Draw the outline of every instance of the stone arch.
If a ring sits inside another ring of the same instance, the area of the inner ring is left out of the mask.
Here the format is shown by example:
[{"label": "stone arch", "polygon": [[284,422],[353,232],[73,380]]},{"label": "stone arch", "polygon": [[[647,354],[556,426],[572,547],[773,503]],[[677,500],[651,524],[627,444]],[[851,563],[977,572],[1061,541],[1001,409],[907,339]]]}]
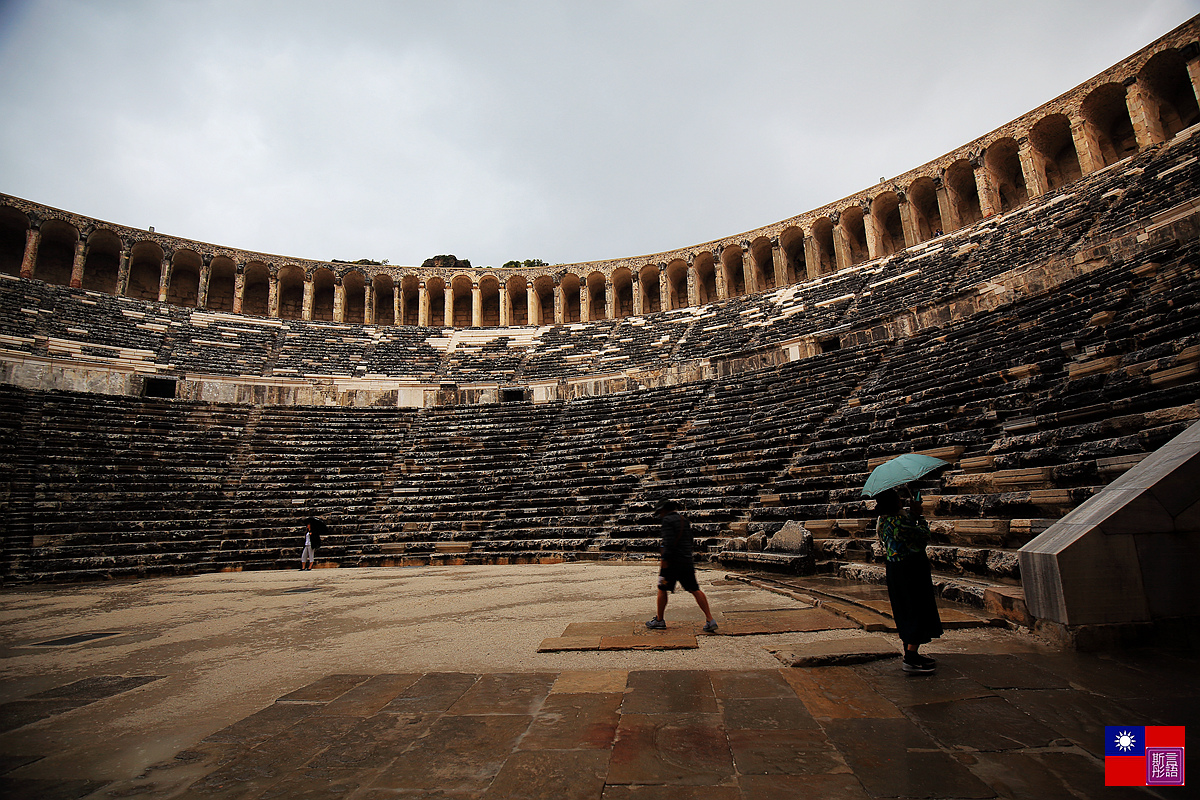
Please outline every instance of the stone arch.
[{"label": "stone arch", "polygon": [[665,270],[668,294],[667,301],[669,307],[663,310],[671,310],[690,306],[687,285],[687,278],[688,266],[686,261],[680,257],[668,263]]},{"label": "stone arch", "polygon": [[431,327],[448,327],[445,318],[445,299],[446,287],[444,279],[439,276],[433,276],[426,279],[426,289],[428,297],[429,318]]},{"label": "stone arch", "polygon": [[588,275],[587,282],[589,305],[589,320],[593,321],[607,319],[607,293],[608,289],[607,280],[602,272],[594,271]]},{"label": "stone arch", "polygon": [[420,296],[420,280],[417,275],[409,274],[402,277],[400,287],[401,296],[400,307],[401,318],[396,324],[413,326],[419,324]]},{"label": "stone arch", "polygon": [[480,278],[479,285],[481,300],[481,322],[482,326],[495,327],[500,326],[500,294],[499,290],[500,284],[497,276],[488,274]]},{"label": "stone arch", "polygon": [[158,300],[164,254],[163,250],[157,243],[149,241],[139,241],[132,246],[130,254],[129,276],[125,296],[136,299],[153,302]]},{"label": "stone arch", "polygon": [[343,322],[351,324],[364,324],[365,320],[366,296],[366,276],[358,270],[350,270],[342,276],[343,300]]},{"label": "stone arch", "polygon": [[209,277],[205,308],[215,311],[232,312],[234,308],[234,302],[236,282],[236,265],[230,257],[222,255],[214,257],[210,263],[209,272]]},{"label": "stone arch", "polygon": [[811,265],[815,270],[808,277],[814,277],[831,274],[837,271],[836,250],[833,221],[828,217],[822,216],[814,220],[811,231],[815,246],[817,264]]},{"label": "stone arch", "polygon": [[790,226],[781,231],[779,238],[779,245],[783,255],[785,267],[785,281],[790,284],[808,277],[808,271],[806,261],[804,243],[804,235],[802,229],[796,226]]},{"label": "stone arch", "polygon": [[508,314],[510,325],[517,326],[532,325],[528,305],[528,279],[522,275],[509,276],[506,282],[508,297],[509,310]]},{"label": "stone arch", "polygon": [[950,203],[957,217],[960,228],[970,225],[982,219],[983,215],[973,167],[967,159],[959,159],[947,167],[944,176],[944,182]]},{"label": "stone arch", "polygon": [[118,282],[122,245],[120,238],[112,231],[107,229],[97,229],[87,236],[87,251],[83,269],[82,288],[86,290],[115,294]]},{"label": "stone arch", "polygon": [[614,298],[614,318],[622,318],[633,315],[633,284],[631,271],[626,267],[621,267],[613,271],[611,281]]},{"label": "stone arch", "polygon": [[770,239],[765,236],[759,236],[750,242],[748,250],[750,258],[756,287],[759,291],[776,288],[773,249]]},{"label": "stone arch", "polygon": [[258,317],[268,317],[271,312],[271,268],[262,261],[247,261],[245,268],[242,272],[241,295],[241,313],[258,315]]},{"label": "stone arch", "polygon": [[932,178],[926,176],[915,179],[910,185],[906,194],[918,243],[928,240],[944,233],[944,227],[938,203],[936,184]]},{"label": "stone arch", "polygon": [[180,249],[172,255],[168,287],[166,298],[169,303],[180,306],[195,308],[198,303],[199,295],[200,275],[203,268],[203,260],[199,253],[186,249]]},{"label": "stone arch", "polygon": [[563,313],[564,321],[568,323],[576,323],[580,321],[580,279],[578,275],[568,272],[561,277],[560,284],[560,290],[563,296]]},{"label": "stone arch", "polygon": [[268,265],[260,261],[252,261],[247,263],[244,269],[243,295],[241,309],[243,314],[262,316],[269,316],[271,273]]},{"label": "stone arch", "polygon": [[[76,245],[80,238],[78,229],[68,223],[58,220],[48,220],[41,225],[41,234],[33,274],[35,279],[54,284],[68,286],[71,279]],[[157,292],[153,299],[157,300]]]},{"label": "stone arch", "polygon": [[1091,142],[1091,148],[1100,162],[1097,168],[1109,165],[1136,153],[1138,149],[1135,131],[1129,114],[1125,88],[1117,83],[1109,83],[1098,87],[1087,95],[1080,107],[1080,115],[1083,119],[1085,131]]},{"label": "stone arch", "polygon": [[313,274],[313,295],[311,315],[311,320],[324,321],[334,321],[335,289],[336,278],[331,268],[321,267],[315,270]]},{"label": "stone arch", "polygon": [[1152,110],[1157,116],[1165,138],[1169,140],[1182,130],[1200,121],[1200,107],[1189,75],[1186,61],[1178,50],[1168,49],[1153,55],[1138,73],[1138,80],[1145,87],[1156,108]]},{"label": "stone arch", "polygon": [[1036,166],[1045,176],[1047,190],[1054,190],[1081,177],[1082,171],[1074,140],[1071,133],[1070,119],[1065,114],[1054,114],[1041,119],[1030,129],[1029,140],[1035,155]]},{"label": "stone arch", "polygon": [[709,251],[703,251],[694,256],[693,267],[696,277],[697,300],[700,305],[716,302],[719,298],[716,277],[716,264],[713,254]]},{"label": "stone arch", "polygon": [[639,291],[641,295],[642,310],[644,314],[656,313],[661,311],[660,271],[656,264],[645,264],[639,271]]},{"label": "stone arch", "polygon": [[451,326],[458,328],[471,327],[473,322],[473,280],[469,275],[459,274],[453,277],[450,285],[452,296],[451,307],[452,319]]},{"label": "stone arch", "polygon": [[555,318],[554,279],[546,274],[535,279],[533,283],[534,297],[536,302],[535,309],[535,319],[533,324],[542,325],[554,324]]},{"label": "stone arch", "polygon": [[393,326],[395,322],[394,306],[395,300],[395,282],[389,273],[379,273],[371,277],[371,296],[373,304],[372,322],[376,325],[387,326]]},{"label": "stone arch", "polygon": [[1029,196],[1022,170],[1017,142],[1012,137],[1006,137],[993,142],[986,150],[984,156],[984,166],[996,195],[999,212],[1006,212],[1027,202]]},{"label": "stone arch", "polygon": [[726,245],[720,252],[721,264],[725,282],[727,297],[742,296],[746,291],[742,250],[741,245]]},{"label": "stone arch", "polygon": [[887,190],[874,197],[870,204],[870,213],[875,231],[877,252],[873,255],[878,258],[885,257],[905,248],[903,225],[901,217],[899,196],[895,191]]},{"label": "stone arch", "polygon": [[277,276],[278,283],[277,302],[277,315],[279,319],[299,320],[303,319],[303,304],[305,275],[303,269],[295,265],[287,265],[280,269]]},{"label": "stone arch", "polygon": [[27,215],[10,206],[4,205],[0,207],[0,274],[19,275],[24,256],[30,222]]},{"label": "stone arch", "polygon": [[838,226],[842,232],[846,248],[847,266],[852,266],[869,260],[869,250],[867,246],[864,213],[862,207],[856,203],[840,211]]}]

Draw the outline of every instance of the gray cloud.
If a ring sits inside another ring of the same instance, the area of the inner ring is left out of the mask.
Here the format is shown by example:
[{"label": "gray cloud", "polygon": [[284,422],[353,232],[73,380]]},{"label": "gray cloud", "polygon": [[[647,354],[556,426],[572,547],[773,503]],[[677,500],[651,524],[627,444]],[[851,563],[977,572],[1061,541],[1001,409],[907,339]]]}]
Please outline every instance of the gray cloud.
[{"label": "gray cloud", "polygon": [[650,253],[733,234],[806,211],[923,163],[1039,105],[1135,51],[1200,10],[1196,2],[920,3],[682,2],[262,2],[46,0],[0,6],[0,190],[106,220],[239,247],[311,258],[383,258],[406,265],[449,251],[480,265],[533,257],[565,263]]}]

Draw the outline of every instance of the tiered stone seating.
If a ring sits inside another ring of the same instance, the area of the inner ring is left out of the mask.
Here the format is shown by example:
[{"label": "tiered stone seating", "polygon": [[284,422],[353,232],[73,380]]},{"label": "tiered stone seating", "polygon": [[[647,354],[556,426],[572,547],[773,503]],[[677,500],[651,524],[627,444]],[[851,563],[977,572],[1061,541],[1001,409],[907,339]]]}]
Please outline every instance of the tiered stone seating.
[{"label": "tiered stone seating", "polygon": [[192,310],[186,315],[187,327],[173,334],[171,341],[171,361],[174,367],[185,372],[218,375],[265,375],[275,357],[279,340],[286,323],[281,320],[219,312]]},{"label": "tiered stone seating", "polygon": [[598,375],[631,369],[651,369],[666,364],[672,357],[677,345],[697,320],[696,310],[684,308],[653,315],[626,318],[619,321],[604,344],[597,352],[591,364],[591,371]]},{"label": "tiered stone seating", "polygon": [[484,407],[437,407],[423,410],[409,433],[406,449],[399,455],[393,481],[381,503],[376,542],[381,545],[401,545],[404,553],[425,553],[461,543],[466,550],[499,515],[499,508],[510,497],[526,491],[519,478],[526,474],[528,455],[535,452],[554,424],[561,404],[508,403]]},{"label": "tiered stone seating", "polygon": [[659,499],[668,498],[683,501],[697,534],[713,537],[745,534],[747,516],[758,501],[760,488],[770,483],[824,418],[835,410],[874,361],[870,351],[848,349],[716,382],[709,394],[698,404],[692,420],[643,482],[635,502],[613,520],[614,536],[634,537],[654,535],[645,515]]},{"label": "tiered stone seating", "polygon": [[367,376],[379,375],[411,378],[415,381],[433,381],[441,370],[442,353],[429,344],[430,337],[440,335],[441,329],[410,326],[375,328],[372,334],[375,344],[369,350],[367,356],[368,369]]},{"label": "tiered stone seating", "polygon": [[380,498],[398,475],[403,454],[409,451],[408,433],[417,416],[414,410],[393,408],[260,407],[251,411],[241,449],[222,486],[221,541],[212,543],[218,568],[250,569],[297,565],[306,517],[317,516],[331,527],[317,555],[323,561],[344,562],[348,552],[357,552],[371,528]]},{"label": "tiered stone seating", "polygon": [[517,376],[521,380],[533,382],[590,374],[597,354],[605,347],[612,331],[618,323],[610,320],[588,323],[574,323],[543,328],[532,346]]},{"label": "tiered stone seating", "polygon": [[823,276],[812,281],[781,288],[768,295],[777,308],[767,319],[757,338],[756,344],[761,345],[782,342],[835,329],[843,320],[846,313],[866,283],[861,269],[856,268],[835,274]]},{"label": "tiered stone seating", "polygon": [[677,362],[685,362],[697,359],[714,358],[738,354],[751,349],[762,328],[777,313],[777,307],[770,297],[762,295],[747,295],[693,310],[693,321],[674,353],[673,360]]},{"label": "tiered stone seating", "polygon": [[25,400],[40,405],[35,431],[25,431],[27,449],[16,457],[13,474],[29,484],[32,505],[22,511],[29,515],[30,550],[27,577],[38,580],[131,576],[195,571],[208,557],[204,540],[216,534],[218,522],[213,511],[239,439],[246,412],[245,408],[50,392]]},{"label": "tiered stone seating", "polygon": [[[625,506],[629,496],[638,486],[642,476],[652,469],[679,429],[691,417],[695,405],[708,388],[704,382],[679,387],[630,392],[573,400],[564,405],[555,425],[529,459],[525,473],[514,476],[513,491],[498,502],[498,516],[484,529],[485,546],[493,548],[506,539],[505,548],[539,548],[543,539],[565,541],[578,551],[608,536],[606,521]],[[597,542],[596,547],[605,548],[611,543]]]},{"label": "tiered stone seating", "polygon": [[513,383],[529,344],[538,335],[535,328],[505,328],[498,336],[496,331],[487,329],[467,329],[454,331],[448,340],[449,352],[443,360],[440,375],[441,380],[457,383],[490,382]]}]

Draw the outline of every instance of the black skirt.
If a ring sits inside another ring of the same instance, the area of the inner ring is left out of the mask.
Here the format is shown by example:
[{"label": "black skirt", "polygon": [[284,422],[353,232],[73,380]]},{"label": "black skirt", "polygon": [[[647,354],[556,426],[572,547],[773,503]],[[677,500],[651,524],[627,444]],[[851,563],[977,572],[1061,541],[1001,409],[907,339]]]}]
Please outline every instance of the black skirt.
[{"label": "black skirt", "polygon": [[924,553],[910,555],[896,561],[886,560],[886,579],[892,611],[900,639],[906,644],[920,645],[942,635],[943,629],[935,599],[929,562]]}]

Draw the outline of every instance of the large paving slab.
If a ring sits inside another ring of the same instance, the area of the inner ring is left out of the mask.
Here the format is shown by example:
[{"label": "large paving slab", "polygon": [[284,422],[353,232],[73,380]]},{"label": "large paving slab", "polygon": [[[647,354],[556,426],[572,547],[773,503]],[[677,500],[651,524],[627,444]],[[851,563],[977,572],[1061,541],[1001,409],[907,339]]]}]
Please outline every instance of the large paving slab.
[{"label": "large paving slab", "polygon": [[[787,667],[770,651],[822,654],[896,647],[891,634],[842,629],[697,636],[704,619],[684,602],[671,605],[668,629],[696,638],[696,647],[683,650],[591,650],[537,653],[540,641],[563,632],[651,639],[662,632],[637,631],[653,601],[644,567],[513,567],[238,575],[0,592],[0,706],[8,732],[0,732],[0,777],[5,795],[22,798],[327,798],[594,798],[598,800],[935,797],[1153,797],[1152,793],[1104,787],[1100,737],[1107,724],[1188,724],[1200,702],[1195,653],[1152,649],[1099,656],[1058,651],[1028,635],[991,628],[956,630],[926,648],[942,665],[935,676],[906,676],[895,657],[833,666]],[[721,619],[784,618],[813,607],[744,585],[701,579]],[[75,642],[51,649],[23,646],[57,638]],[[288,593],[313,581],[320,591]],[[89,639],[89,629],[118,634]]]}]

